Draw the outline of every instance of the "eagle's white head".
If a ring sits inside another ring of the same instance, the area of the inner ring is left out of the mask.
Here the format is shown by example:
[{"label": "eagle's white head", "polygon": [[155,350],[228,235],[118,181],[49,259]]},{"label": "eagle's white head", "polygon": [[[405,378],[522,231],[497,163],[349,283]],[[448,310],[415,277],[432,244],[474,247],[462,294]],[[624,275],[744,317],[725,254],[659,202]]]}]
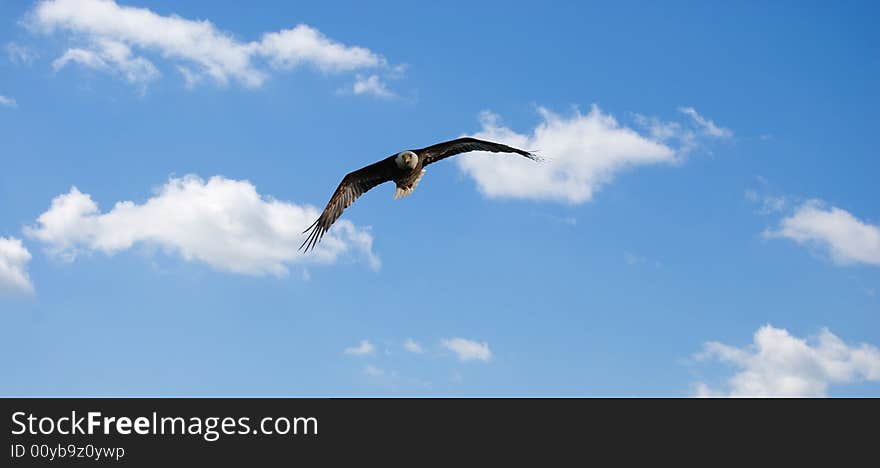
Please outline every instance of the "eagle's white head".
[{"label": "eagle's white head", "polygon": [[396,165],[401,169],[407,169],[411,170],[415,169],[418,164],[418,156],[414,152],[410,151],[404,151],[397,154],[395,161]]}]

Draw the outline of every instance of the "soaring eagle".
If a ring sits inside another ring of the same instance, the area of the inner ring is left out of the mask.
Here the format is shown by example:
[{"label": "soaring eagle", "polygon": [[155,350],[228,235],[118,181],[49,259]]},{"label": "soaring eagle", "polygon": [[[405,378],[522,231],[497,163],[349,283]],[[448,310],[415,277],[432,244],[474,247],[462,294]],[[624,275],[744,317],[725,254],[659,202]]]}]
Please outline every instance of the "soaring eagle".
[{"label": "soaring eagle", "polygon": [[428,165],[457,154],[476,151],[515,153],[536,161],[538,157],[530,152],[497,143],[466,137],[437,144],[420,149],[402,151],[377,162],[347,174],[342,180],[319,217],[304,233],[311,231],[299,249],[308,251],[315,246],[347,207],[351,205],[355,200],[373,187],[389,181],[394,181],[396,185],[394,199],[405,197],[412,193],[425,173],[424,167]]}]

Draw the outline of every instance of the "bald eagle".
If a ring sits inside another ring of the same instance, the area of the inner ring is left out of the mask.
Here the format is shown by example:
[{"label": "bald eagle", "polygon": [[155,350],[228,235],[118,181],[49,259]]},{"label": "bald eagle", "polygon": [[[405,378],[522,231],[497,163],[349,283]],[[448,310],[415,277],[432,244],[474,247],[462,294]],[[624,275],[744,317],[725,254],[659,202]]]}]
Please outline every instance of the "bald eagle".
[{"label": "bald eagle", "polygon": [[311,231],[300,247],[307,252],[315,246],[347,207],[351,205],[355,200],[373,187],[389,181],[394,181],[396,185],[394,199],[406,197],[412,193],[425,173],[424,167],[428,165],[457,154],[474,151],[515,153],[535,161],[540,159],[532,153],[502,144],[466,137],[437,144],[420,149],[408,150],[396,153],[384,159],[347,174],[342,180],[318,219],[302,233]]}]

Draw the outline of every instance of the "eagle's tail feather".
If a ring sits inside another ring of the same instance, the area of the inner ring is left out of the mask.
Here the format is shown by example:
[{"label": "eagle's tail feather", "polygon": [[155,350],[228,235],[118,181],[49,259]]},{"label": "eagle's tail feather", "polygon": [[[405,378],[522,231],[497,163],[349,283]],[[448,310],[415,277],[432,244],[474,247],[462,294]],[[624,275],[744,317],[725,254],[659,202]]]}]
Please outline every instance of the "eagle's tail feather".
[{"label": "eagle's tail feather", "polygon": [[403,198],[407,196],[412,193],[412,189],[410,188],[402,188],[398,186],[395,191],[394,195],[394,199],[398,199]]}]

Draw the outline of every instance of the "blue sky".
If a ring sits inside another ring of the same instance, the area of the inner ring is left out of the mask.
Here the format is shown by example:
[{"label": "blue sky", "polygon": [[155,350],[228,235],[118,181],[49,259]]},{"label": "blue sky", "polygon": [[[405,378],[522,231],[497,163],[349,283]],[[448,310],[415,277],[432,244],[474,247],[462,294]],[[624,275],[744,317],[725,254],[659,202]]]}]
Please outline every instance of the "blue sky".
[{"label": "blue sky", "polygon": [[[874,144],[879,63],[875,3],[562,2],[551,5],[509,2],[418,3],[414,2],[207,2],[60,0],[0,4],[0,395],[466,395],[679,396],[702,395],[880,395],[880,164]],[[417,148],[463,135],[477,135],[537,150],[549,160],[540,166],[502,156],[471,154],[432,165],[413,196],[392,201],[393,186],[380,186],[357,200],[313,256],[298,255],[299,232],[310,223],[345,173],[404,149]]]}]

